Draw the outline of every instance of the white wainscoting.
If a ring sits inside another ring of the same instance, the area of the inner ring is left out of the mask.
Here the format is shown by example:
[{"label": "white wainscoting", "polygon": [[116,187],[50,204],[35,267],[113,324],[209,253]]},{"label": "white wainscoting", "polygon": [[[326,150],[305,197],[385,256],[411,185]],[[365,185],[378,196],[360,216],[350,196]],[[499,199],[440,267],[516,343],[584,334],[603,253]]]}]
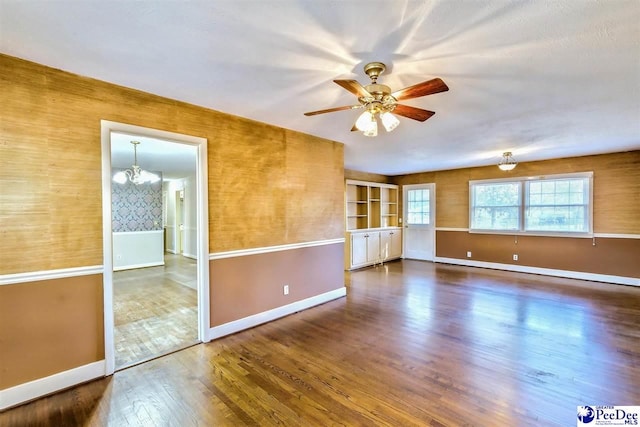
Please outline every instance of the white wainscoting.
[{"label": "white wainscoting", "polygon": [[164,230],[155,230],[151,231],[127,232],[113,232],[113,265],[115,271],[145,267],[164,265]]}]

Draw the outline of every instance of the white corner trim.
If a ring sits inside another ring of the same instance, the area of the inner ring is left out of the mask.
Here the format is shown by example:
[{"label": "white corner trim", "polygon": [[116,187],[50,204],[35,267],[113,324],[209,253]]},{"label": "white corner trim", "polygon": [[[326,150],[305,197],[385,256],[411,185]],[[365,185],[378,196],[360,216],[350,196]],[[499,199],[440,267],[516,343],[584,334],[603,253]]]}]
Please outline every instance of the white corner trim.
[{"label": "white corner trim", "polygon": [[290,244],[274,246],[255,248],[212,253],[210,254],[209,259],[214,260],[228,258],[251,255],[261,254],[280,251],[290,250],[304,248],[342,243],[346,242],[344,238],[340,238],[336,239],[333,239]]},{"label": "white corner trim", "polygon": [[346,287],[342,287],[335,290],[302,300],[270,310],[253,315],[218,326],[209,329],[207,339],[209,341],[228,335],[263,324],[288,315],[346,296]]},{"label": "white corner trim", "polygon": [[435,257],[433,262],[493,269],[518,272],[544,275],[567,278],[594,281],[625,285],[640,286],[640,278],[609,275],[563,270],[526,266],[478,261],[451,258]]},{"label": "white corner trim", "polygon": [[105,360],[95,362],[39,379],[25,383],[6,389],[0,391],[0,411],[29,401],[73,386],[88,381],[105,376]]},{"label": "white corner trim", "polygon": [[78,267],[52,270],[38,271],[31,272],[0,275],[0,285],[7,285],[45,280],[65,278],[88,275],[101,274],[103,273],[103,265],[95,265],[97,266]]}]

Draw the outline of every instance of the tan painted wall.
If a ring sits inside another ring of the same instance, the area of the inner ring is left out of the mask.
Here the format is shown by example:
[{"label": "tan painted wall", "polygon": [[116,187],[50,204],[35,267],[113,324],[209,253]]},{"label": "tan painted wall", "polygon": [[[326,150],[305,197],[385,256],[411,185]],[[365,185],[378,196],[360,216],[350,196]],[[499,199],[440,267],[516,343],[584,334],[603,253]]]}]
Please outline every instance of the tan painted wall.
[{"label": "tan painted wall", "polygon": [[436,227],[467,228],[469,219],[469,180],[474,180],[570,173],[594,171],[594,232],[599,233],[615,233],[640,234],[640,178],[640,150],[629,152],[521,163],[512,172],[504,172],[494,166],[471,168],[406,175],[394,177],[392,182],[401,185],[436,182]]},{"label": "tan painted wall", "polygon": [[381,183],[392,183],[392,177],[384,175],[372,173],[351,170],[345,169],[344,173],[345,175],[345,179],[351,179],[355,180],[372,182]]},{"label": "tan painted wall", "polygon": [[[520,163],[513,171],[505,173],[495,166],[423,173],[394,177],[393,182],[402,185],[425,183],[436,183],[436,226],[443,228],[468,228],[469,216],[469,180],[545,175],[594,171],[594,233],[640,234],[640,151],[627,152],[525,163]],[[529,236],[517,238],[519,243],[514,245],[514,236],[438,231],[436,238],[436,255],[440,257],[466,259],[466,251],[472,251],[472,260],[508,264],[631,277],[640,277],[640,264],[634,260],[640,252],[640,239],[596,239],[596,245],[589,239],[554,238]],[[515,263],[511,257],[518,252],[519,260]]]},{"label": "tan painted wall", "polygon": [[[628,277],[640,277],[640,264],[638,260],[640,252],[640,239],[612,238],[597,238],[593,239],[533,236],[520,236],[480,234],[456,231],[436,231],[436,252],[437,257],[466,259],[466,251],[472,251],[472,261],[478,261],[562,270]],[[518,261],[513,261],[513,254],[518,254]]]},{"label": "tan painted wall", "polygon": [[[342,270],[343,256],[343,243],[333,244],[230,258],[226,258],[210,261],[210,271],[215,272],[210,279],[214,291],[210,296],[212,305],[218,308],[211,313],[211,325],[216,326],[269,310],[336,289],[335,283],[344,283],[344,274]],[[282,287],[289,284],[290,294],[285,296]],[[222,307],[215,302],[220,298],[227,303]],[[315,261],[319,259],[325,260],[323,265]]]},{"label": "tan painted wall", "polygon": [[[210,252],[216,252],[339,238],[343,237],[344,160],[342,144],[64,72],[0,54],[0,275],[77,267],[102,265],[101,158],[100,119],[203,137],[208,140],[209,228]],[[17,336],[11,330],[30,335],[36,326],[51,320],[43,314],[50,311],[54,320],[46,344],[21,341],[16,349],[25,354],[44,351],[51,356],[46,365],[34,371],[31,362],[6,366],[13,374],[0,380],[0,388],[102,359],[102,323],[95,324],[94,317],[102,317],[102,307],[96,307],[94,295],[45,300],[37,296],[43,285],[51,293],[64,296],[67,280],[16,284],[19,293],[8,292],[14,285],[1,289],[4,305],[18,307],[33,295],[33,318],[11,318],[8,329],[0,329],[0,359],[4,360],[8,348],[16,345]],[[69,344],[64,337],[76,333],[70,323],[75,311],[87,308],[94,330],[80,343]],[[223,299],[215,299],[211,311],[228,303]],[[77,278],[88,287],[95,286],[93,279]],[[322,258],[313,264],[331,269]],[[331,285],[334,289],[343,286],[342,280]],[[306,292],[313,295],[315,287],[310,284]],[[98,349],[89,358],[87,349]],[[217,289],[211,289],[211,295],[220,294]],[[343,270],[339,261],[337,271]]]},{"label": "tan painted wall", "polygon": [[104,359],[103,298],[102,275],[90,275],[70,278],[0,286],[0,390],[5,388]]}]

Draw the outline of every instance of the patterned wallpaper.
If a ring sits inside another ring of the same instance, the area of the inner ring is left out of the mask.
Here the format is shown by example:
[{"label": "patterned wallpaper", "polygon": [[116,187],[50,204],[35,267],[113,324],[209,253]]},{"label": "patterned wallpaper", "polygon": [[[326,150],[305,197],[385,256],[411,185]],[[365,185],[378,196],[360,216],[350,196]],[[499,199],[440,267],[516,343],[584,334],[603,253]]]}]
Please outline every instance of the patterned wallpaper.
[{"label": "patterned wallpaper", "polygon": [[[155,230],[162,230],[162,179],[156,183],[136,185],[128,181],[124,184],[112,183],[112,228],[113,232],[148,231]],[[112,173],[113,175],[121,169],[113,169]],[[161,176],[161,172],[153,172]]]}]

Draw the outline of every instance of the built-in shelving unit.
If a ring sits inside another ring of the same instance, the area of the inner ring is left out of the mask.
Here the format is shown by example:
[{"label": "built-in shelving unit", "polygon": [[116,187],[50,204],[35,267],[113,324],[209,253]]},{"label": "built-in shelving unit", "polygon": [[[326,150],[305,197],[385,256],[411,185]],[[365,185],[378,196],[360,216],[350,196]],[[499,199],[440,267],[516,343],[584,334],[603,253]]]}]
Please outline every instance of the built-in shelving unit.
[{"label": "built-in shelving unit", "polygon": [[347,180],[345,192],[345,219],[346,233],[345,256],[345,269],[352,269],[381,263],[388,260],[402,257],[402,230],[399,226],[398,209],[398,185],[351,180]]},{"label": "built-in shelving unit", "polygon": [[376,228],[398,227],[398,186],[391,184],[376,183],[361,181],[347,180],[346,185],[346,230],[356,230]]}]

